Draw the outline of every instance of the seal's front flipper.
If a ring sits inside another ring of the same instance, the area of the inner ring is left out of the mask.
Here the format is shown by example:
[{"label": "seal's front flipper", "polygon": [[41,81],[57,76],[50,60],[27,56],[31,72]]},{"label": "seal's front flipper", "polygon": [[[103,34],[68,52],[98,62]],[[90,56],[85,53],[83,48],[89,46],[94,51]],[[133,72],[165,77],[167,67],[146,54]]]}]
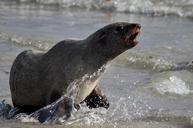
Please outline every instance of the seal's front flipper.
[{"label": "seal's front flipper", "polygon": [[53,122],[58,121],[59,118],[61,118],[65,120],[67,120],[71,115],[73,106],[72,99],[67,97],[63,97],[61,98],[57,101],[37,111],[32,114],[31,117],[35,117],[37,119],[42,123],[47,122]]},{"label": "seal's front flipper", "polygon": [[107,109],[108,109],[110,105],[109,106],[109,102],[104,94],[103,95],[101,89],[97,86],[92,92],[90,95],[88,95],[84,101],[85,101],[87,106],[91,109],[94,108],[103,107]]}]

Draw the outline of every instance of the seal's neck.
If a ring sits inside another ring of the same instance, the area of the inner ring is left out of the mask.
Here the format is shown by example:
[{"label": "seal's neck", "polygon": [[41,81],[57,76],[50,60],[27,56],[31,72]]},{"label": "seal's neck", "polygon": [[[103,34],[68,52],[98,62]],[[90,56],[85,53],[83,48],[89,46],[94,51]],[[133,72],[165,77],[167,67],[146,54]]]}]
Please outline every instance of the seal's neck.
[{"label": "seal's neck", "polygon": [[85,48],[83,57],[83,61],[86,62],[88,68],[89,67],[91,69],[93,69],[93,71],[97,71],[96,70],[101,68],[103,66],[108,64],[111,60],[111,59],[106,57],[105,55],[104,57],[102,53],[101,55],[101,47],[100,49],[93,45],[94,44],[96,43],[92,42],[93,44],[90,43],[90,42],[88,43],[83,44]]}]

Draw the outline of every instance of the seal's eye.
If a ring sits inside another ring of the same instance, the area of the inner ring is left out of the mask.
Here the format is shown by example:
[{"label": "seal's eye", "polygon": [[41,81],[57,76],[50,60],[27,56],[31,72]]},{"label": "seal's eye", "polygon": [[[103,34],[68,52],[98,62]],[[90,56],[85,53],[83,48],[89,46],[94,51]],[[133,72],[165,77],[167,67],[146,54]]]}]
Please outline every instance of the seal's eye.
[{"label": "seal's eye", "polygon": [[115,33],[119,33],[123,31],[123,26],[117,26],[114,31]]}]

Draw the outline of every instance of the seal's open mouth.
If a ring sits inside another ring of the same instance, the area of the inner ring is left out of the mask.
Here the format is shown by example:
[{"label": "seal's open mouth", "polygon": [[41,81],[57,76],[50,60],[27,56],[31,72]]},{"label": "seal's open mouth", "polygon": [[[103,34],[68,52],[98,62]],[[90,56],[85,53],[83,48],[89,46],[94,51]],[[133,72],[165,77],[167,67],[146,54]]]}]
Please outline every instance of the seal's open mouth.
[{"label": "seal's open mouth", "polygon": [[132,34],[127,35],[125,39],[125,41],[127,45],[131,45],[134,46],[138,44],[138,41],[136,39],[140,32],[140,28],[138,27],[137,27],[133,29],[131,33]]}]

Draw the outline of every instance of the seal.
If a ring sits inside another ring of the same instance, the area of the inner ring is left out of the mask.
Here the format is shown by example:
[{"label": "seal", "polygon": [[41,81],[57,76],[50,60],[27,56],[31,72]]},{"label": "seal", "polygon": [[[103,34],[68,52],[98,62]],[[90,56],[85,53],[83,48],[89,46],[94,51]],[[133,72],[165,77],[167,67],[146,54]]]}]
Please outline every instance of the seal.
[{"label": "seal", "polygon": [[[140,32],[140,26],[139,24],[123,22],[117,22],[103,27],[83,40],[64,40],[58,43],[48,51],[44,53],[35,53],[31,50],[25,51],[19,54],[16,58],[12,66],[10,74],[10,86],[11,94],[13,105],[19,109],[19,112],[31,113],[38,109],[50,104],[54,102],[64,95],[68,93],[69,87],[74,81],[78,86],[78,90],[72,103],[77,109],[79,104],[85,102],[89,108],[93,108],[102,107],[109,108],[109,103],[106,97],[102,92],[99,86],[99,82],[102,74],[105,70],[108,63],[116,57],[127,50],[137,45],[138,41],[135,40],[137,36]],[[64,112],[61,113],[68,113],[68,117],[71,115],[67,111],[60,108],[66,108],[65,105],[67,101],[72,101],[67,98],[63,98],[65,99],[58,108]],[[67,107],[70,112],[69,103]]]}]

